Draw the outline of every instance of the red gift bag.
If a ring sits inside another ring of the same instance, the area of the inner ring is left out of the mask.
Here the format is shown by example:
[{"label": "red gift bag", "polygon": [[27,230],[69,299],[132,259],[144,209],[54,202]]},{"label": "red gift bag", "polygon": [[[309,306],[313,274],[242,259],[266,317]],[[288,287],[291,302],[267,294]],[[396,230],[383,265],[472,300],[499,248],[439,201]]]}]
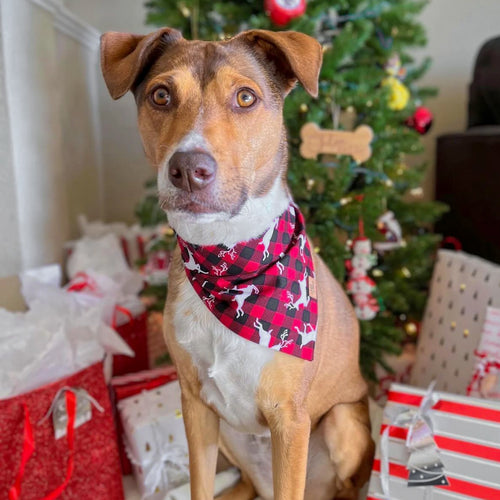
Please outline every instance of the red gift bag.
[{"label": "red gift bag", "polygon": [[[26,500],[64,499],[85,500],[124,500],[116,436],[108,390],[104,379],[102,363],[97,363],[73,375],[25,394],[0,401],[0,490],[3,498]],[[80,425],[74,423],[79,417],[75,410],[76,400],[71,391],[65,392],[68,421],[67,427],[68,435],[55,440],[52,418],[44,418],[52,407],[54,399],[63,388],[84,389],[91,396],[103,411],[93,407],[91,419]]]},{"label": "red gift bag", "polygon": [[149,369],[148,342],[147,311],[135,317],[130,314],[129,321],[114,328],[118,333],[135,353],[134,357],[119,355],[113,356],[113,374],[114,376],[141,371]]}]

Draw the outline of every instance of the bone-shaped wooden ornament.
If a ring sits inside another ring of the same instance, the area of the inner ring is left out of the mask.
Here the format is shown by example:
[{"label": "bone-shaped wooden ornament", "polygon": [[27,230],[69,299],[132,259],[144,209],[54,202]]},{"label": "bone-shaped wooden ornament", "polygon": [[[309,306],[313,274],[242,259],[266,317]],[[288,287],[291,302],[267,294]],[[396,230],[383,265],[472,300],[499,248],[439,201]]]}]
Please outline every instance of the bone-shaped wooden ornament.
[{"label": "bone-shaped wooden ornament", "polygon": [[356,162],[361,163],[369,159],[372,153],[370,145],[374,135],[372,129],[366,125],[361,125],[353,131],[329,130],[323,130],[319,128],[317,124],[311,122],[304,125],[301,130],[300,135],[303,142],[300,147],[301,156],[307,159],[315,159],[318,154],[351,155]]}]

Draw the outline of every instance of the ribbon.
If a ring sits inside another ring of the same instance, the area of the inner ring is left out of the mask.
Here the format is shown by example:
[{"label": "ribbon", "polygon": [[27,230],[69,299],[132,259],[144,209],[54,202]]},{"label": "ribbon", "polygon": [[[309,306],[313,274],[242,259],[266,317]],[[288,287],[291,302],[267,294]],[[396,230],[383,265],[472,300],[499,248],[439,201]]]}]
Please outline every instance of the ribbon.
[{"label": "ribbon", "polygon": [[150,459],[146,461],[140,461],[135,457],[127,440],[125,440],[125,450],[130,461],[136,466],[141,468],[145,473],[143,481],[143,491],[142,500],[150,495],[160,490],[163,485],[169,487],[168,469],[167,464],[173,464],[177,467],[179,475],[189,478],[189,464],[187,455],[187,451],[183,446],[169,444],[167,440],[160,444],[155,431],[154,430],[155,440],[154,453],[151,453]]},{"label": "ribbon", "polygon": [[[67,390],[65,394],[66,402],[66,408],[68,416],[67,429],[67,439],[69,454],[65,479],[63,483],[50,493],[41,499],[44,500],[53,500],[60,496],[70,481],[74,467],[74,427],[76,412],[76,396],[71,390]],[[22,478],[23,478],[25,467],[29,459],[35,450],[35,443],[33,437],[32,428],[29,416],[27,405],[23,402],[25,423],[24,428],[23,448],[19,470],[15,483],[10,489],[8,495],[9,500],[17,500],[20,496]],[[49,415],[53,406],[52,403]]]},{"label": "ribbon", "polygon": [[68,415],[67,428],[67,440],[69,453],[65,479],[62,484],[42,499],[43,500],[53,500],[60,496],[69,483],[74,469],[74,426],[76,414],[76,396],[72,390],[68,390],[65,392],[66,404],[66,410]]},{"label": "ribbon", "polygon": [[91,291],[96,291],[97,285],[94,279],[93,279],[87,274],[83,272],[78,272],[71,281],[68,286],[66,290],[69,292],[80,292],[87,289]]},{"label": "ribbon", "polygon": [[119,312],[123,314],[128,318],[129,322],[133,321],[133,316],[130,310],[121,306],[117,305],[115,307],[111,325],[113,329],[116,329],[117,325],[117,320],[118,314]]},{"label": "ribbon", "polygon": [[24,415],[23,449],[22,451],[20,467],[14,484],[10,489],[8,495],[9,500],[16,500],[19,498],[21,490],[21,484],[26,464],[31,456],[35,449],[35,446],[28,408],[25,402],[23,403]]},{"label": "ribbon", "polygon": [[433,435],[433,425],[429,415],[429,411],[435,403],[433,391],[436,383],[434,380],[429,386],[425,395],[422,399],[419,408],[401,407],[392,417],[389,423],[383,432],[380,441],[381,463],[380,477],[383,495],[386,500],[391,500],[389,482],[390,477],[389,462],[389,435],[390,431],[393,426],[409,426],[406,441],[407,447],[415,441],[414,437],[417,424],[423,421]]},{"label": "ribbon", "polygon": [[[40,425],[47,419],[48,419],[53,412],[58,400],[60,396],[63,392],[71,392],[75,395],[75,401],[77,397],[76,389],[68,386],[62,386],[57,392],[52,401],[51,405],[49,409],[42,419],[36,424]],[[96,399],[91,396],[88,392],[82,389],[78,393],[78,395],[82,396],[89,400],[91,404],[93,404],[99,412],[104,413],[104,408],[100,405]]]},{"label": "ribbon", "polygon": [[474,389],[476,385],[479,386],[483,378],[494,370],[496,371],[500,370],[500,363],[496,358],[490,357],[489,353],[485,352],[480,352],[476,349],[474,353],[478,359],[472,379],[470,383],[467,388],[467,395],[470,395]]}]

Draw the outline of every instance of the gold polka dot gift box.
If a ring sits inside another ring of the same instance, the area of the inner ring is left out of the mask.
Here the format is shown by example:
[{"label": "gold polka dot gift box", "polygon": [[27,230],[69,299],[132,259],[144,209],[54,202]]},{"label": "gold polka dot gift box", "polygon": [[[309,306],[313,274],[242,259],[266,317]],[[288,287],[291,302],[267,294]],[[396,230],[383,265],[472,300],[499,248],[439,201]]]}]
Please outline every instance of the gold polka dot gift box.
[{"label": "gold polka dot gift box", "polygon": [[148,497],[156,493],[165,493],[189,481],[189,469],[188,450],[181,410],[181,393],[178,381],[172,381],[165,385],[141,393],[122,400],[117,403],[124,432],[124,442],[142,498]]},{"label": "gold polka dot gift box", "polygon": [[433,382],[427,390],[394,383],[390,389],[380,432],[380,438],[370,480],[367,500],[443,500],[478,499],[487,500],[500,499],[500,402],[434,391]]},{"label": "gold polka dot gift box", "polygon": [[434,269],[429,295],[418,341],[416,357],[409,384],[425,388],[432,380],[436,380],[436,389],[465,395],[476,370],[479,359],[476,355],[481,343],[489,308],[500,308],[500,266],[466,253],[448,250],[440,250]]}]

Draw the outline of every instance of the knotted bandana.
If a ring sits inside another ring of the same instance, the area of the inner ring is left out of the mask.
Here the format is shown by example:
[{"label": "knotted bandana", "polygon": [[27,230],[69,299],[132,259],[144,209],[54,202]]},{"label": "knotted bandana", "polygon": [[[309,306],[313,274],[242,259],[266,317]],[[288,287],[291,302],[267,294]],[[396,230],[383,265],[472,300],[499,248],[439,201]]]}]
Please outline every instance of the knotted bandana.
[{"label": "knotted bandana", "polygon": [[287,210],[273,221],[271,227],[260,237],[227,248],[223,245],[203,246],[192,245],[178,238],[186,274],[194,289],[209,310],[230,330],[242,337],[263,346],[307,360],[313,359],[317,328],[317,305],[314,268],[311,251],[306,235],[303,216],[296,205],[290,204]]}]

